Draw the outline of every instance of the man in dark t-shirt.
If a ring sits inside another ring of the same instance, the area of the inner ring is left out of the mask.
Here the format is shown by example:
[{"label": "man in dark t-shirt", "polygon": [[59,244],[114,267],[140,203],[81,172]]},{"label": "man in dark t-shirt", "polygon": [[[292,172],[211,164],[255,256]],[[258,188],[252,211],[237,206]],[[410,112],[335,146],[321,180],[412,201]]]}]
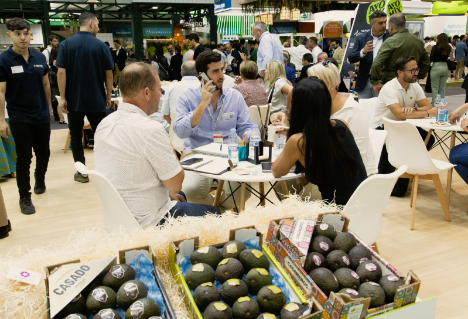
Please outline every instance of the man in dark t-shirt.
[{"label": "man in dark t-shirt", "polygon": [[[84,123],[84,117],[86,116],[94,133],[100,121],[106,116],[106,108],[110,109],[113,79],[112,71],[114,67],[114,63],[109,48],[106,44],[95,37],[99,29],[98,20],[93,14],[87,12],[81,14],[79,19],[80,25],[80,31],[74,36],[67,39],[60,44],[56,65],[58,69],[58,78],[61,101],[60,105],[64,112],[68,114],[68,122],[71,138],[71,145],[74,161],[86,164],[81,140]],[[89,181],[88,176],[77,172],[74,176],[75,181],[84,183]]]},{"label": "man in dark t-shirt", "polygon": [[187,37],[188,40],[190,40],[190,44],[189,45],[190,49],[194,51],[193,58],[195,61],[200,53],[204,52],[205,48],[199,43],[199,37],[197,34],[193,33],[188,36]]},{"label": "man in dark t-shirt", "polygon": [[[10,129],[15,141],[17,164],[17,182],[20,198],[19,204],[22,213],[27,215],[34,214],[36,210],[31,200],[30,185],[30,167],[33,148],[36,156],[35,182],[34,193],[39,195],[46,191],[45,180],[50,154],[49,142],[51,133],[50,126],[51,93],[48,75],[48,66],[44,54],[28,48],[31,37],[30,25],[22,18],[13,18],[7,22],[7,34],[14,44],[0,55],[0,135],[7,139]],[[5,101],[9,119],[9,126],[5,119]]]}]

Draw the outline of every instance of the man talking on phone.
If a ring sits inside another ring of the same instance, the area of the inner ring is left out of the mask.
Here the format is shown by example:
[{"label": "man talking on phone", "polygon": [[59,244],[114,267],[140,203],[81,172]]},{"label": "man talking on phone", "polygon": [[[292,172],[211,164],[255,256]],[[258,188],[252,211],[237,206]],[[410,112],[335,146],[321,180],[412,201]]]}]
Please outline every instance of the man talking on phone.
[{"label": "man talking on phone", "polygon": [[349,62],[353,64],[359,62],[360,62],[359,72],[357,72],[356,89],[359,99],[368,99],[379,96],[374,90],[373,86],[370,82],[370,73],[373,61],[377,55],[382,44],[390,35],[386,28],[387,20],[387,16],[385,12],[381,11],[375,11],[369,18],[371,30],[358,36],[354,45],[352,52],[348,58]]},{"label": "man talking on phone", "polygon": [[[173,128],[175,133],[184,140],[183,150],[185,155],[189,154],[191,150],[212,143],[219,143],[221,148],[227,146],[228,136],[231,128],[235,128],[238,136],[242,139],[247,133],[246,144],[249,138],[253,125],[248,108],[240,92],[229,88],[223,88],[224,75],[222,71],[223,66],[220,53],[209,51],[205,51],[197,57],[195,67],[201,79],[201,83],[199,88],[187,90],[179,96],[177,103],[176,117]],[[187,197],[188,201],[194,203],[211,205],[214,199],[210,192],[213,179],[203,177],[196,173],[187,170],[182,188]],[[225,210],[234,208],[235,204],[231,197],[223,203],[223,201],[231,195],[231,189],[236,190],[239,185],[226,183],[224,187],[224,192],[220,200],[222,204],[221,209]],[[240,203],[240,191],[234,194],[236,203]]]}]

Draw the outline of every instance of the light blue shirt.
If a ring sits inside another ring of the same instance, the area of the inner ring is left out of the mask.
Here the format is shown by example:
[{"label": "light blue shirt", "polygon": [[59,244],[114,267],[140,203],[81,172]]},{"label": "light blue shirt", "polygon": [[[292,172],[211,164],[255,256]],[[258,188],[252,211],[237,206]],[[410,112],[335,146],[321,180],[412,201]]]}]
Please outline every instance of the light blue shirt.
[{"label": "light blue shirt", "polygon": [[273,60],[277,60],[281,61],[284,66],[283,53],[283,47],[279,38],[272,36],[269,31],[265,31],[261,36],[259,40],[260,42],[258,51],[257,56],[257,62],[259,75],[261,71],[266,70],[266,65],[269,61]]},{"label": "light blue shirt", "polygon": [[[217,131],[223,133],[223,143],[227,145],[227,140],[231,128],[235,128],[238,136],[242,139],[247,132],[247,140],[250,136],[253,125],[248,108],[241,93],[236,90],[228,88],[223,88],[222,93],[217,103],[217,108],[215,113],[211,102],[206,109],[199,124],[193,128],[191,126],[194,111],[201,102],[201,98],[200,89],[188,89],[180,95],[177,101],[177,106],[176,117],[173,128],[178,137],[184,140],[183,150],[188,148],[192,149],[206,145],[214,142],[213,133]],[[211,117],[208,108],[211,112]]]}]

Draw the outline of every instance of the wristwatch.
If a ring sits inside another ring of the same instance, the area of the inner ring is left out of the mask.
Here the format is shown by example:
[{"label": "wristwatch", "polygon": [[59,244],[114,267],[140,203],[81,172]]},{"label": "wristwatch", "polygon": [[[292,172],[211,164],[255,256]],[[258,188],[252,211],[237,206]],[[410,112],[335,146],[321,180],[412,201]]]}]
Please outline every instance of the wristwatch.
[{"label": "wristwatch", "polygon": [[426,110],[428,117],[427,115],[428,119],[430,116],[429,112]]}]

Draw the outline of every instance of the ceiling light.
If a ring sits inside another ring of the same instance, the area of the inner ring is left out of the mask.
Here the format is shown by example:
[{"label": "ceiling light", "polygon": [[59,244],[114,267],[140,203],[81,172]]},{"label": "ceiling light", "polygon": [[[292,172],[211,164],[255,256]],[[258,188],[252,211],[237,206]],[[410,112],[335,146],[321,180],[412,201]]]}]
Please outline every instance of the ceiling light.
[{"label": "ceiling light", "polygon": [[154,7],[151,8],[153,9],[158,9],[158,6],[154,6]]}]

